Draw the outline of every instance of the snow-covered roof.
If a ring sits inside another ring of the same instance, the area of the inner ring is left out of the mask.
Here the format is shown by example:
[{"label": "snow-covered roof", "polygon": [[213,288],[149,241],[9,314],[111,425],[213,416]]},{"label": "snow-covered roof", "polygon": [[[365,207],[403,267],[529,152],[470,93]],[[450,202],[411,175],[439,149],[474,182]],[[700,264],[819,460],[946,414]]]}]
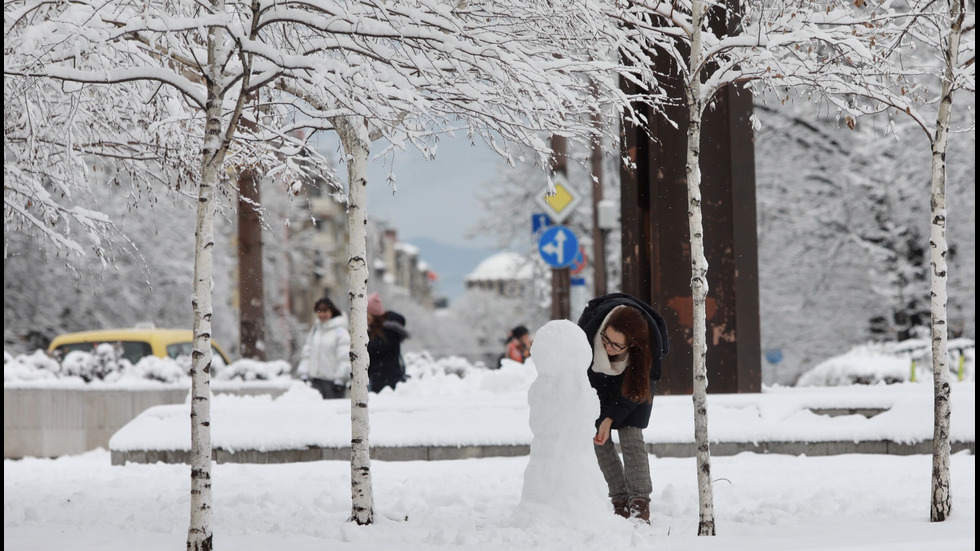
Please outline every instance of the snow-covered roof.
[{"label": "snow-covered roof", "polygon": [[473,281],[525,280],[533,279],[533,263],[524,255],[513,252],[501,252],[485,259],[469,274],[463,279],[468,282]]},{"label": "snow-covered roof", "polygon": [[417,255],[420,253],[420,249],[416,246],[409,243],[402,242],[398,241],[400,242],[395,243],[395,248],[404,252],[410,255]]}]

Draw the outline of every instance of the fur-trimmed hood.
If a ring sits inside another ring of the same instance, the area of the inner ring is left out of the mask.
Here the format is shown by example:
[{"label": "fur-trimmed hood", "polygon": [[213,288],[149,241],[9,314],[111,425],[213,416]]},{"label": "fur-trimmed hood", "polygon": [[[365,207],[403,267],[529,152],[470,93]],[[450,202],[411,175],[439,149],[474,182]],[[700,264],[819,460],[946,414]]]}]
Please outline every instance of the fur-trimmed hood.
[{"label": "fur-trimmed hood", "polygon": [[[613,293],[591,299],[579,319],[578,324],[584,331],[590,343],[595,343],[611,312],[619,306],[631,306],[641,311],[647,320],[654,345],[651,349],[653,363],[650,374],[651,380],[657,381],[661,378],[662,360],[669,352],[669,343],[666,324],[662,316],[652,307],[641,300],[624,293]],[[594,346],[597,350],[601,350],[601,346]]]}]

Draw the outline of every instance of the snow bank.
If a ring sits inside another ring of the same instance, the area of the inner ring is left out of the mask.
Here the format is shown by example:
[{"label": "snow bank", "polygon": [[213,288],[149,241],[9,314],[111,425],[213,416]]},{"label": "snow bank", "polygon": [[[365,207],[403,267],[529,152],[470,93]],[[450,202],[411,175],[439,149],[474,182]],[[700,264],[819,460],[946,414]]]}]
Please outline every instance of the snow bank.
[{"label": "snow bank", "polygon": [[[911,339],[906,341],[883,343],[871,343],[855,347],[846,353],[826,360],[800,376],[795,386],[842,386],[858,384],[896,383],[932,380],[931,350],[929,341],[925,339]],[[948,342],[950,375],[952,381],[975,381],[974,374],[975,342],[971,339],[953,339]]]}]

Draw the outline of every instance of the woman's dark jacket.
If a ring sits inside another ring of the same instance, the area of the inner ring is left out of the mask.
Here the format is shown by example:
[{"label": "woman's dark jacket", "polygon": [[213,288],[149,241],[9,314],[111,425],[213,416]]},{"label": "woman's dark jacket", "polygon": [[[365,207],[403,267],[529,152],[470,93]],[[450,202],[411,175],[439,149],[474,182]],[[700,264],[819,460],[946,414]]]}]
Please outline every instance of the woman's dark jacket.
[{"label": "woman's dark jacket", "polygon": [[[634,307],[642,312],[648,323],[651,342],[650,346],[653,363],[650,370],[651,388],[651,396],[655,390],[655,382],[661,378],[662,359],[669,353],[669,343],[665,321],[661,315],[649,305],[639,299],[623,293],[614,293],[591,299],[579,319],[578,324],[586,334],[590,346],[594,346],[595,336],[606,317],[617,306],[624,305]],[[595,372],[590,364],[588,375],[591,386],[596,390],[600,403],[600,414],[596,422],[597,427],[605,417],[613,419],[612,428],[632,427],[647,428],[653,404],[649,402],[634,402],[623,396],[622,389],[624,374],[613,376],[602,373]]]},{"label": "woman's dark jacket", "polygon": [[400,382],[405,380],[405,367],[402,359],[400,346],[403,340],[409,336],[405,326],[406,322],[404,316],[389,310],[385,315],[382,334],[371,337],[368,343],[369,365],[368,371],[369,379],[369,389],[374,392],[379,392],[384,388],[389,386],[393,388]]}]

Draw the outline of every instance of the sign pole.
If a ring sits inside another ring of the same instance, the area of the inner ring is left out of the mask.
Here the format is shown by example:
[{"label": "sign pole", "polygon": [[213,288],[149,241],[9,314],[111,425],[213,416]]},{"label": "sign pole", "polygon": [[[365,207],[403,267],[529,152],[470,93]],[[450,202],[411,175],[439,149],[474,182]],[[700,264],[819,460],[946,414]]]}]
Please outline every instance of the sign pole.
[{"label": "sign pole", "polygon": [[[571,315],[570,294],[570,271],[568,267],[556,268],[552,269],[551,320],[569,319]],[[568,146],[567,141],[563,136],[553,135],[551,139],[553,167],[556,174],[567,178],[567,154]]]},{"label": "sign pole", "polygon": [[[592,121],[597,131],[596,135],[593,139],[590,154],[590,164],[593,182],[592,189],[592,228],[593,250],[593,280],[594,296],[600,296],[607,294],[605,239],[604,233],[600,226],[599,217],[599,208],[603,198],[603,157],[600,130],[602,126],[601,112],[597,109],[592,112]],[[598,97],[598,86],[595,80],[591,80],[592,88],[594,94]]]},{"label": "sign pole", "polygon": [[538,243],[538,247],[541,257],[552,269],[552,302],[551,309],[552,319],[569,319],[571,315],[571,276],[572,266],[578,263],[579,267],[584,267],[585,261],[581,254],[581,249],[577,237],[569,227],[560,226],[550,226],[543,231]]},{"label": "sign pole", "polygon": [[570,268],[557,268],[552,270],[552,289],[551,320],[566,319],[570,319],[571,315],[570,282]]}]

